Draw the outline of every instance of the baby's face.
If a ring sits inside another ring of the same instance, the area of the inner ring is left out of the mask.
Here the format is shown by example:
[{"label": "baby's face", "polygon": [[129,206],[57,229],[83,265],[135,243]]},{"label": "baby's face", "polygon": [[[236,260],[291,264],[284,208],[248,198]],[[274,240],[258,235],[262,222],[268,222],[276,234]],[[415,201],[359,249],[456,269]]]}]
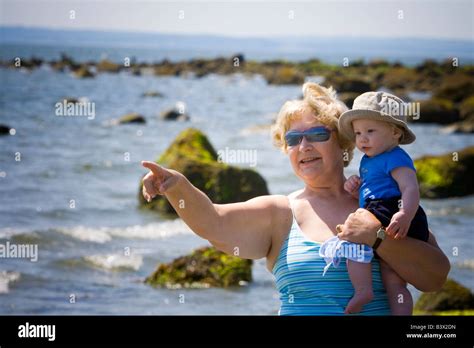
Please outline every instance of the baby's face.
[{"label": "baby's face", "polygon": [[357,148],[368,156],[372,157],[389,150],[398,145],[398,140],[397,131],[388,124],[388,123],[380,121],[364,119],[353,120],[352,124],[355,135],[356,144]]}]

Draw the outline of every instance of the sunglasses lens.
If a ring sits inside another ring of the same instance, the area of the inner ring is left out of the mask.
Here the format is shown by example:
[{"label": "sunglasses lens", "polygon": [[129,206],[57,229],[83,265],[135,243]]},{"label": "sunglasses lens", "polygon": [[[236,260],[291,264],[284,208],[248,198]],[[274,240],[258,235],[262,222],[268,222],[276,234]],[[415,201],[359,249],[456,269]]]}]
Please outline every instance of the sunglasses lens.
[{"label": "sunglasses lens", "polygon": [[306,134],[306,139],[310,142],[323,142],[328,140],[330,136],[330,133],[326,131],[319,131],[316,133],[311,133],[307,135]]},{"label": "sunglasses lens", "polygon": [[288,145],[289,146],[293,146],[297,145],[301,142],[302,138],[302,135],[300,134],[293,134],[290,133],[286,134],[285,138]]},{"label": "sunglasses lens", "polygon": [[294,146],[300,144],[304,135],[305,139],[309,142],[322,142],[327,141],[330,137],[331,131],[326,128],[322,127],[317,127],[309,129],[303,132],[291,131],[284,136],[288,146]]}]

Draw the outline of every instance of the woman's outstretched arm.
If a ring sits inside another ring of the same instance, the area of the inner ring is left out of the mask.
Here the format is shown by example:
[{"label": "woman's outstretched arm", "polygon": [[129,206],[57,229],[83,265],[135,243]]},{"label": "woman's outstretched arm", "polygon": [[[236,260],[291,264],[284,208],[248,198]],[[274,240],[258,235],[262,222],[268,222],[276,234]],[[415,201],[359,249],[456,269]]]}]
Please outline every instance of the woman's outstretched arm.
[{"label": "woman's outstretched arm", "polygon": [[185,176],[176,171],[164,168],[153,162],[143,161],[142,165],[151,171],[143,179],[143,196],[148,201],[158,194],[165,196],[181,218],[196,234],[209,241],[217,248],[227,253],[244,258],[255,259],[266,257],[271,247],[272,226],[276,212],[275,199],[270,196],[262,196],[241,203],[225,204],[213,204],[205,194],[190,183]]},{"label": "woman's outstretched arm", "polygon": [[[450,264],[448,259],[438,246],[433,234],[430,234],[428,243],[418,240],[410,238],[406,238],[399,240],[395,240],[388,237],[381,243],[377,250],[380,257],[390,265],[401,277],[421,291],[427,292],[439,290],[445,282],[450,269]],[[356,243],[360,243],[372,246],[376,239],[376,233],[381,225],[374,215],[364,209],[359,208],[355,213],[350,214],[342,228],[342,232],[337,235],[342,239],[349,240]]]}]

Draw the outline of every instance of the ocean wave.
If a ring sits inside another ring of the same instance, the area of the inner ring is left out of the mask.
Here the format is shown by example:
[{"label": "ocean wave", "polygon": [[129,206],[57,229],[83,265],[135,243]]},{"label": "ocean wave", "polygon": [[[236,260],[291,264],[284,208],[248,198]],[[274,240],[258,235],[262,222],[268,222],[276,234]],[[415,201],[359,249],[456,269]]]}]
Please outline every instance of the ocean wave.
[{"label": "ocean wave", "polygon": [[94,266],[107,270],[132,270],[137,271],[141,266],[143,262],[143,259],[141,255],[131,255],[111,254],[106,255],[97,255],[85,256],[84,260]]},{"label": "ocean wave", "polygon": [[148,224],[146,225],[137,225],[121,227],[91,227],[81,226],[51,228],[43,230],[36,230],[6,228],[0,229],[0,238],[9,239],[13,239],[17,241],[26,241],[38,243],[47,241],[43,239],[57,239],[56,232],[81,241],[103,244],[108,242],[115,238],[138,239],[166,239],[178,235],[184,235],[193,233],[187,225],[180,219],[174,219],[176,220]]},{"label": "ocean wave", "polygon": [[20,278],[20,273],[16,272],[8,271],[0,271],[0,294],[9,292],[9,284],[13,282],[18,281]]}]

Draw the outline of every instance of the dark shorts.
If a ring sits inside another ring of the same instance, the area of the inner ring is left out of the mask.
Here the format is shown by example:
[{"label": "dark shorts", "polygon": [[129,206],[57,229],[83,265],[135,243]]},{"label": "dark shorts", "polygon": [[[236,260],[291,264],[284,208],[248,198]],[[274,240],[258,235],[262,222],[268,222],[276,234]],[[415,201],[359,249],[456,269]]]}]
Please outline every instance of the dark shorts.
[{"label": "dark shorts", "polygon": [[[384,227],[387,227],[390,223],[392,216],[399,211],[398,203],[399,204],[400,197],[394,197],[392,198],[373,200],[366,200],[364,208],[374,214]],[[424,241],[428,241],[429,235],[428,224],[426,215],[422,207],[420,205],[411,223],[407,236]]]}]

